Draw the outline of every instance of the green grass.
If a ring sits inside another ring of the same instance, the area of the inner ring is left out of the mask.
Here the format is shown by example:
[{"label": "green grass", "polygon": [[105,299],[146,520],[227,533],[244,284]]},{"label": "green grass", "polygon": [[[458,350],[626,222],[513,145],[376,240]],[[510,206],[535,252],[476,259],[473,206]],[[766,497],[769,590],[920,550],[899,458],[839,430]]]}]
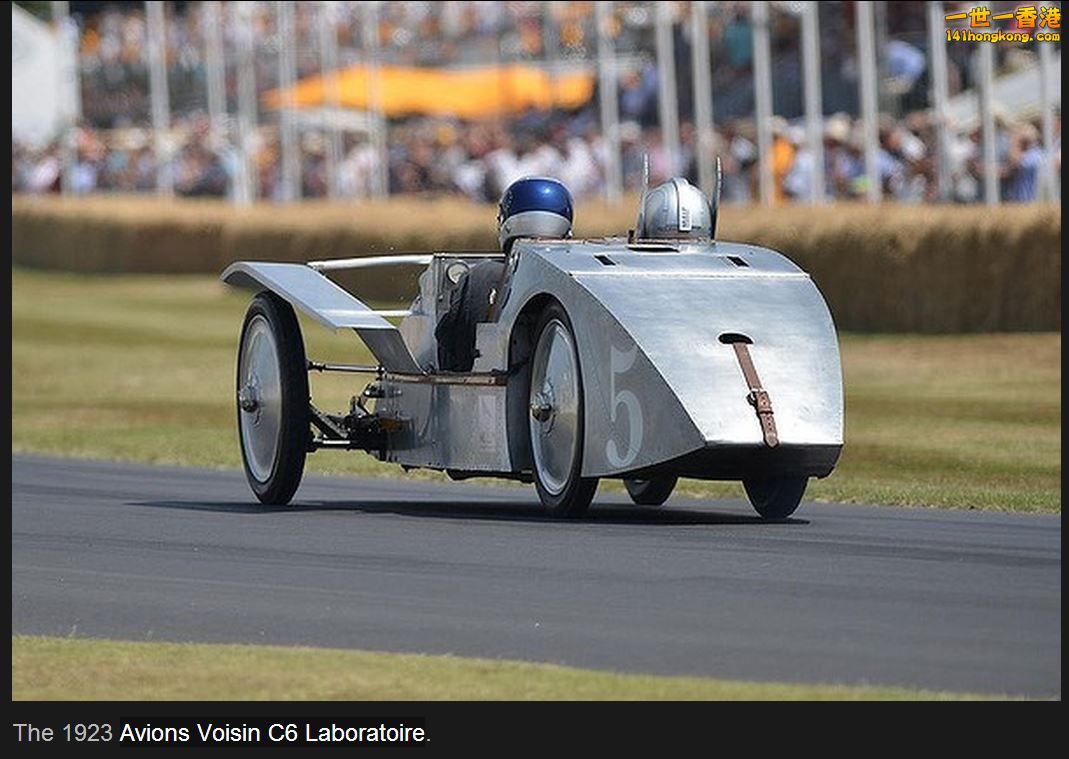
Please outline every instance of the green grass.
[{"label": "green grass", "polygon": [[[12,274],[12,445],[14,451],[230,468],[241,467],[232,405],[237,340],[248,296],[205,276],[91,276],[16,270]],[[843,335],[841,340],[846,397],[846,444],[840,464],[828,479],[811,482],[807,497],[818,500],[1027,511],[1060,512],[1061,350],[1059,333],[1000,335],[900,336]],[[305,322],[309,355],[321,360],[366,362],[371,357],[351,334],[335,335]],[[359,453],[323,452],[309,458],[309,471],[397,476],[401,470]],[[313,394],[321,408],[341,409],[361,386],[358,377],[312,375]],[[680,493],[743,497],[738,484],[683,481]]]},{"label": "green grass", "polygon": [[551,665],[499,660],[290,647],[146,642],[127,642],[12,635],[12,699],[17,700],[398,700],[968,700],[995,697],[908,689],[846,685],[804,685],[620,674]]}]

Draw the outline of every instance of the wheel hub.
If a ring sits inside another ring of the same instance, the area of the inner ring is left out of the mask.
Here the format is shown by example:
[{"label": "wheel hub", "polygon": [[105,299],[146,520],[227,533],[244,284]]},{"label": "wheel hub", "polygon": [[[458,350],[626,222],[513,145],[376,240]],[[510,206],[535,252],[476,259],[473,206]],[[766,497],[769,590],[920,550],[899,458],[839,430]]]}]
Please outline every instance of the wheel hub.
[{"label": "wheel hub", "polygon": [[552,427],[552,422],[555,415],[555,408],[553,404],[552,389],[548,384],[541,392],[537,393],[530,406],[530,411],[533,418],[540,423],[547,425],[547,430]]},{"label": "wheel hub", "polygon": [[261,400],[255,377],[253,377],[246,385],[241,388],[238,394],[238,402],[242,410],[248,413],[254,413],[260,408]]}]

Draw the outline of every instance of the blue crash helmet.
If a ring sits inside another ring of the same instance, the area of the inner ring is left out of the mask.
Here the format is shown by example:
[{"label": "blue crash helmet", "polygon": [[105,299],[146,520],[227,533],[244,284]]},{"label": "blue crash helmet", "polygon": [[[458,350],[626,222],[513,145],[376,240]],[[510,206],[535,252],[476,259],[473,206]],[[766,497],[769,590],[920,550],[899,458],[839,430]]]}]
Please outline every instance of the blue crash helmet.
[{"label": "blue crash helmet", "polygon": [[507,253],[515,239],[526,237],[566,238],[571,234],[573,218],[573,199],[567,188],[558,180],[545,177],[526,177],[513,182],[505,191],[499,203],[498,226],[499,243],[503,251]]}]

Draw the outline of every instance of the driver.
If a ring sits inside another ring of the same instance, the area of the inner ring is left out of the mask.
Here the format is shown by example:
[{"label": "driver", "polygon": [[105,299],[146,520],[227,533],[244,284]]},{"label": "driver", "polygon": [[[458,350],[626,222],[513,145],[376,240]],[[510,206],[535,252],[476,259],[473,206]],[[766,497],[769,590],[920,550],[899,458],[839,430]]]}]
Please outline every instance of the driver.
[{"label": "driver", "polygon": [[674,177],[653,188],[646,190],[642,197],[635,229],[635,237],[639,240],[685,239],[700,240],[712,240],[715,236],[718,211],[718,190],[711,201],[700,189],[681,177]]},{"label": "driver", "polygon": [[[488,260],[473,265],[451,293],[449,307],[435,328],[439,370],[470,372],[474,363],[476,323],[488,321],[504,282],[506,264]],[[505,190],[499,203],[497,222],[499,243],[507,261],[517,238],[543,238],[560,239],[572,236],[573,202],[570,192],[559,180],[546,177],[525,177],[514,182]]]},{"label": "driver", "polygon": [[508,256],[515,240],[521,238],[547,238],[558,239],[571,237],[573,217],[573,202],[570,192],[559,180],[545,177],[526,177],[513,182],[505,191],[500,201],[497,221],[499,241],[502,251]]}]

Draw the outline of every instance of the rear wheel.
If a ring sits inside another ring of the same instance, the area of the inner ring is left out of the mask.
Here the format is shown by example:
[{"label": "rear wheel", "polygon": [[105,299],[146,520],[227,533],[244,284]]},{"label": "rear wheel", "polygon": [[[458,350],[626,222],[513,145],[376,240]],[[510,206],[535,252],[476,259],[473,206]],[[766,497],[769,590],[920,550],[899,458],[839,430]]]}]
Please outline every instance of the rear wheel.
[{"label": "rear wheel", "polygon": [[536,345],[532,359],[529,398],[529,429],[535,484],[541,501],[549,512],[558,516],[574,516],[583,513],[590,504],[598,485],[598,478],[584,478],[580,476],[583,455],[584,417],[583,395],[579,360],[573,331],[568,317],[561,304],[553,303],[544,310],[536,329]]},{"label": "rear wheel", "polygon": [[660,506],[667,500],[673,491],[678,479],[676,476],[667,475],[644,479],[625,479],[624,484],[633,502],[638,505],[651,506]]},{"label": "rear wheel", "polygon": [[773,477],[768,478],[744,480],[743,485],[750,502],[761,517],[767,520],[780,520],[789,517],[797,508],[807,487],[807,477]]},{"label": "rear wheel", "polygon": [[288,303],[273,293],[263,292],[255,296],[246,314],[240,341],[237,376],[237,410],[239,434],[244,467],[248,482],[255,495],[263,504],[284,505],[291,500],[301,480],[310,438],[309,391],[305,351],[297,317]]}]

